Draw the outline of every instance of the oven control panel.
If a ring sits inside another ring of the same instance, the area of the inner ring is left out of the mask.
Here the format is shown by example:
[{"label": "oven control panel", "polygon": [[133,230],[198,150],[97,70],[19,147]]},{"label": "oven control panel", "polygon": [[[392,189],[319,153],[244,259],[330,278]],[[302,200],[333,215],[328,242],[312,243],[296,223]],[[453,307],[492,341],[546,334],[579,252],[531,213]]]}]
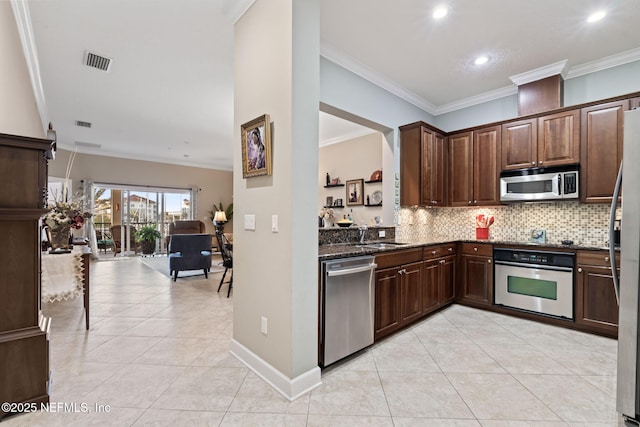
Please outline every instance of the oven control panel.
[{"label": "oven control panel", "polygon": [[525,264],[547,265],[552,266],[574,267],[575,263],[575,254],[571,253],[544,251],[514,250],[512,249],[494,248],[494,258],[496,262],[503,261]]}]

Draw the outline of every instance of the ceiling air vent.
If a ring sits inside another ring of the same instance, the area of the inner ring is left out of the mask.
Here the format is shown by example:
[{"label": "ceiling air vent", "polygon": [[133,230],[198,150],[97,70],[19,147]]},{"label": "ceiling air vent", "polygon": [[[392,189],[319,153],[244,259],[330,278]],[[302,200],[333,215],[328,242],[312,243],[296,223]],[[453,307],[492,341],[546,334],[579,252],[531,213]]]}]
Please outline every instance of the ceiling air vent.
[{"label": "ceiling air vent", "polygon": [[92,127],[92,123],[90,122],[88,122],[76,120],[75,123],[76,126],[90,128]]},{"label": "ceiling air vent", "polygon": [[103,56],[87,51],[85,58],[85,65],[99,69],[99,70],[108,71],[110,67],[112,59],[104,56]]}]

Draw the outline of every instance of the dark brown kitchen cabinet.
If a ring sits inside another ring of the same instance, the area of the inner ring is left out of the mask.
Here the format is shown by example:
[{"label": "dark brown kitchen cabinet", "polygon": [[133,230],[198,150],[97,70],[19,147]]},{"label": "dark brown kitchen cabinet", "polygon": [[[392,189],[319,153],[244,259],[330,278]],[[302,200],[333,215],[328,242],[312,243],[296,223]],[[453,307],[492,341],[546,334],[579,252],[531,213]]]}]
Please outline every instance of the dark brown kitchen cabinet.
[{"label": "dark brown kitchen cabinet", "polygon": [[423,277],[422,262],[418,262],[405,265],[397,272],[400,276],[401,300],[400,308],[401,312],[401,324],[407,324],[421,317],[422,313],[422,291]]},{"label": "dark brown kitchen cabinet", "polygon": [[418,122],[400,128],[401,136],[400,151],[401,155],[400,164],[400,201],[402,206],[446,206],[446,170],[447,162],[445,136],[422,123]]},{"label": "dark brown kitchen cabinet", "polygon": [[[0,276],[0,402],[8,402],[19,405],[11,411],[21,412],[30,410],[29,404],[49,403],[48,387],[49,375],[49,343],[46,322],[41,322],[41,245],[40,217],[44,214],[47,194],[47,160],[53,156],[52,141],[11,135],[0,134],[0,234],[4,241],[0,248],[0,258],[3,264]],[[0,411],[0,421],[10,413],[3,407]]]},{"label": "dark brown kitchen cabinet", "polygon": [[571,110],[544,116],[538,118],[538,125],[537,166],[545,167],[579,163],[579,154],[580,110]]},{"label": "dark brown kitchen cabinet", "polygon": [[502,124],[501,170],[505,170],[574,164],[579,162],[580,110],[572,110],[524,120]]},{"label": "dark brown kitchen cabinet", "polygon": [[[575,306],[576,314],[575,323],[584,326],[589,331],[598,333],[617,338],[618,324],[618,306],[615,293],[608,251],[578,251],[576,256],[577,264]],[[618,269],[620,264],[618,254],[616,257]]]},{"label": "dark brown kitchen cabinet", "polygon": [[499,182],[500,162],[499,157],[501,142],[501,126],[492,126],[474,131],[456,134],[449,136],[449,205],[456,206],[494,205],[500,204],[499,191]]},{"label": "dark brown kitchen cabinet", "polygon": [[537,163],[537,118],[508,123],[502,125],[501,169],[504,170],[529,168],[534,167]]},{"label": "dark brown kitchen cabinet", "polygon": [[622,160],[623,142],[623,127],[624,111],[629,109],[629,100],[622,100],[593,106],[581,109],[581,125],[580,162],[581,168],[580,197],[582,202],[591,203],[611,203],[619,167]]},{"label": "dark brown kitchen cabinet", "polygon": [[491,306],[493,302],[493,246],[488,244],[462,243],[460,249],[460,253],[461,273],[458,282],[458,291],[456,294],[456,301],[473,306]]},{"label": "dark brown kitchen cabinet", "polygon": [[375,298],[374,339],[376,340],[389,334],[420,317],[422,313],[421,293],[422,279],[422,248],[403,251],[396,251],[386,254],[376,255],[376,263],[378,267],[375,276]]},{"label": "dark brown kitchen cabinet", "polygon": [[454,296],[456,259],[457,252],[455,243],[428,247],[424,248],[424,280],[422,290],[422,300],[423,316],[453,301]]}]

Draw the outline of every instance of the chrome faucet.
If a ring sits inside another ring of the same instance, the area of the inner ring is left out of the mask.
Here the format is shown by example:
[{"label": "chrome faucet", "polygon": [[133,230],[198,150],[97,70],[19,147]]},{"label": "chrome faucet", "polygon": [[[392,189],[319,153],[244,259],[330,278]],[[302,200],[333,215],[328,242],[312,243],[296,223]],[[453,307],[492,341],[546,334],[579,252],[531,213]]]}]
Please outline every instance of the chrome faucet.
[{"label": "chrome faucet", "polygon": [[363,225],[359,226],[360,239],[359,242],[360,244],[364,244],[365,235],[366,233],[367,227],[366,225]]}]

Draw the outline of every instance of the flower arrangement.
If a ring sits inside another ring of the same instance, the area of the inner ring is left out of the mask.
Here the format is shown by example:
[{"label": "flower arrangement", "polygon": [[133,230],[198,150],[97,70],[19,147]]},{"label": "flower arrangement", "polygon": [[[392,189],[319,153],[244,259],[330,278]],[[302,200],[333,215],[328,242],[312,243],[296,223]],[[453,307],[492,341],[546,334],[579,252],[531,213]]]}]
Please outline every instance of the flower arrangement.
[{"label": "flower arrangement", "polygon": [[66,202],[57,200],[52,204],[49,205],[50,210],[42,217],[44,221],[50,229],[68,228],[79,229],[84,225],[86,219],[89,219],[92,215],[90,212],[82,211],[80,200],[76,197]]}]

